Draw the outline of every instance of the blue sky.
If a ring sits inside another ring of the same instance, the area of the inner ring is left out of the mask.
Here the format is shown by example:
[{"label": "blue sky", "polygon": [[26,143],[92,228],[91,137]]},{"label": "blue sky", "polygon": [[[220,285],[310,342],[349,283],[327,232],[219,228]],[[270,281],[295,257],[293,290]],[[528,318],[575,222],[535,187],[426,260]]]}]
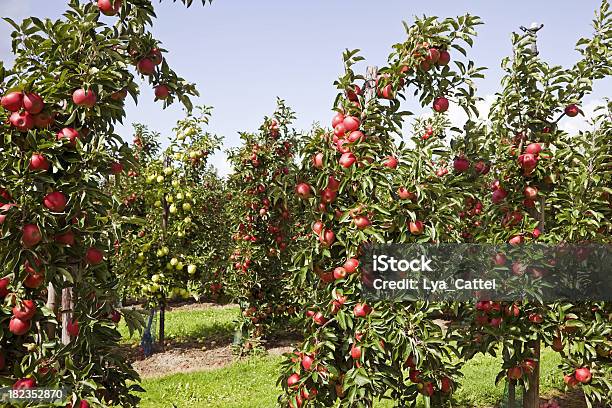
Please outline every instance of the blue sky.
[{"label": "blue sky", "polygon": [[[331,116],[330,109],[336,93],[332,83],[342,70],[341,53],[346,48],[359,48],[370,64],[383,65],[392,45],[404,39],[402,20],[411,21],[414,15],[454,16],[467,13],[478,15],[485,20],[470,56],[479,64],[489,67],[487,78],[479,83],[480,95],[492,95],[499,87],[501,58],[510,53],[510,33],[521,25],[528,25],[533,21],[544,22],[545,28],[541,31],[539,46],[542,57],[555,64],[570,65],[578,58],[573,46],[578,38],[591,33],[590,23],[599,0],[562,1],[542,0],[504,2],[491,0],[417,2],[405,0],[366,1],[362,0],[215,0],[205,7],[195,3],[190,9],[165,0],[160,4],[155,1],[158,18],[153,31],[170,52],[166,57],[176,71],[199,87],[201,97],[195,102],[215,107],[210,130],[224,136],[226,147],[236,146],[239,140],[236,132],[257,129],[264,115],[273,112],[276,96],[282,97],[297,113],[296,129],[308,129],[315,120],[327,125]],[[128,105],[126,127],[122,129],[123,137],[131,139],[131,122],[140,122],[168,136],[175,123],[183,114],[179,106],[162,111],[159,103],[154,103],[152,91],[145,86],[138,106]],[[56,18],[65,8],[65,0],[0,0],[0,15],[20,20],[29,15]],[[10,61],[8,25],[0,22],[0,59]],[[611,94],[611,80],[596,84],[598,92],[586,101],[592,107],[598,99]],[[213,163],[224,175],[228,170],[223,153],[213,157]]]}]

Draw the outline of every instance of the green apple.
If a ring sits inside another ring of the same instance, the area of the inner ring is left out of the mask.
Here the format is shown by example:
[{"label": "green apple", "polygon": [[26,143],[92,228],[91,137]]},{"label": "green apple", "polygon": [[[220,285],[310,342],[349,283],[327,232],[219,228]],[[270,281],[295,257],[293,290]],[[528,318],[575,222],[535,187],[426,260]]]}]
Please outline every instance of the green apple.
[{"label": "green apple", "polygon": [[186,202],[187,203],[183,203],[182,207],[184,211],[191,211],[192,207],[190,203]]},{"label": "green apple", "polygon": [[172,181],[172,186],[176,188],[178,188],[180,184],[178,180],[177,181],[176,179]]},{"label": "green apple", "polygon": [[160,208],[161,208],[162,204],[162,202],[158,200],[154,203],[154,205],[155,207]]},{"label": "green apple", "polygon": [[172,266],[176,266],[179,262],[180,261],[176,258],[172,258],[170,261],[170,263]]},{"label": "green apple", "polygon": [[146,182],[148,184],[152,184],[154,181],[156,177],[154,176],[156,175],[149,175],[148,177],[147,175]]},{"label": "green apple", "polygon": [[164,256],[164,253],[162,249],[160,249],[156,251],[156,255],[159,259],[160,258]]},{"label": "green apple", "polygon": [[192,197],[192,193],[189,191],[188,190],[185,194],[185,196],[187,199],[191,199]]},{"label": "green apple", "polygon": [[165,179],[164,176],[160,175],[158,177],[157,175],[156,181],[159,183],[163,183]]},{"label": "green apple", "polygon": [[163,249],[162,250],[164,254],[164,255],[168,255],[169,253],[169,248],[165,246],[161,248]]},{"label": "green apple", "polygon": [[194,151],[190,151],[189,153],[189,157],[192,159],[194,159],[198,158],[198,153]]},{"label": "green apple", "polygon": [[154,293],[159,291],[160,290],[160,286],[156,283],[154,283],[150,285],[151,289],[150,287],[151,292],[153,292]]},{"label": "green apple", "polygon": [[192,220],[191,217],[185,217],[184,222],[186,224],[191,224]]},{"label": "green apple", "polygon": [[181,153],[177,152],[178,153],[174,153],[173,158],[176,160],[180,160],[182,156]]},{"label": "green apple", "polygon": [[174,197],[170,195],[169,194],[166,198],[166,201],[170,203],[173,203],[174,201]]},{"label": "green apple", "polygon": [[174,169],[170,167],[165,167],[163,171],[166,176],[169,176],[173,174],[174,170]]},{"label": "green apple", "polygon": [[169,208],[169,212],[172,214],[175,214],[177,212],[177,208],[176,205],[172,204]]},{"label": "green apple", "polygon": [[156,283],[160,281],[160,275],[158,274],[154,274],[151,278],[152,282]]},{"label": "green apple", "polygon": [[183,262],[179,262],[175,267],[177,271],[182,271],[184,267],[184,266]]},{"label": "green apple", "polygon": [[177,235],[179,238],[183,238],[185,235],[185,233],[183,231],[179,231],[178,233],[177,231]]},{"label": "green apple", "polygon": [[192,265],[189,265],[187,270],[190,275],[192,275],[196,273],[197,269],[196,265],[190,264]]},{"label": "green apple", "polygon": [[166,265],[166,270],[170,271],[174,269],[174,268],[171,263],[168,262]]},{"label": "green apple", "polygon": [[184,199],[184,195],[183,194],[179,192],[179,193],[176,194],[176,200],[179,201],[183,200]]}]

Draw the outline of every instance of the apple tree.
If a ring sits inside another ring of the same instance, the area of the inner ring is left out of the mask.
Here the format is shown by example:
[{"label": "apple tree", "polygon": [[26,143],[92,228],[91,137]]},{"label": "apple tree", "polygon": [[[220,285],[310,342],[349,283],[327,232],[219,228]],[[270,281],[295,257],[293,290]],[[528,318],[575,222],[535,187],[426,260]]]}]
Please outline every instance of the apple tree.
[{"label": "apple tree", "polygon": [[119,204],[118,214],[123,220],[119,254],[114,259],[113,269],[124,285],[123,292],[126,297],[143,300],[151,307],[164,307],[171,298],[186,298],[192,295],[198,298],[205,290],[216,295],[222,289],[219,285],[229,243],[229,231],[224,214],[225,197],[224,186],[213,168],[207,165],[207,158],[220,146],[221,138],[204,131],[202,127],[208,123],[210,108],[200,108],[200,115],[195,116],[191,114],[177,123],[175,136],[165,150],[161,152],[157,134],[151,134],[143,125],[136,125],[133,146],[137,164],[127,172],[118,173],[112,188]]},{"label": "apple tree", "polygon": [[[366,298],[360,259],[366,245],[374,243],[405,243],[460,242],[463,238],[458,228],[463,201],[469,198],[469,189],[482,174],[477,172],[451,179],[445,178],[455,151],[443,139],[447,136],[482,131],[473,120],[468,121],[464,129],[451,129],[445,113],[451,100],[462,106],[469,118],[476,117],[474,79],[482,77],[481,69],[459,57],[472,42],[480,18],[468,15],[453,19],[422,18],[407,28],[407,40],[395,45],[387,65],[377,70],[370,67],[366,76],[354,74],[353,65],[363,59],[353,50],[344,54],[346,73],[335,83],[340,91],[335,102],[331,133],[321,128],[306,140],[294,193],[304,202],[299,211],[310,217],[310,232],[298,240],[300,246],[292,258],[296,269],[293,285],[299,289],[305,314],[305,340],[298,350],[288,355],[280,381],[287,394],[280,399],[292,407],[310,406],[321,407],[334,405],[369,408],[380,398],[391,398],[400,406],[414,406],[420,395],[434,406],[442,406],[456,387],[460,367],[454,349],[446,343],[443,326],[435,322],[447,306],[424,301],[397,302]],[[414,120],[409,144],[401,140],[403,123],[410,112],[402,110],[401,101],[414,93],[417,105],[433,107],[433,115]]]},{"label": "apple tree", "polygon": [[[138,97],[136,76],[141,75],[152,85],[166,84],[171,89],[166,102],[176,99],[190,107],[189,96],[196,94],[195,88],[179,77],[169,66],[158,43],[149,32],[154,12],[152,7],[131,0],[110,11],[101,4],[71,0],[63,17],[55,21],[28,18],[19,24],[5,18],[13,27],[12,48],[15,58],[12,68],[0,66],[2,133],[0,140],[0,260],[0,384],[18,389],[38,387],[70,387],[69,401],[80,406],[135,406],[139,398],[132,392],[139,389],[137,373],[116,351],[120,336],[115,326],[122,314],[115,310],[118,282],[107,263],[115,238],[108,213],[113,209],[112,198],[102,189],[117,162],[130,161],[130,151],[115,130],[115,126],[125,115],[123,99],[128,95]],[[128,315],[131,327],[137,323]],[[116,17],[101,17],[102,12]]]},{"label": "apple tree", "polygon": [[246,352],[260,347],[262,338],[268,334],[272,326],[284,321],[295,314],[294,295],[287,290],[290,276],[290,253],[294,249],[296,232],[299,227],[300,216],[294,212],[293,178],[295,172],[294,156],[298,146],[298,134],[290,128],[295,113],[279,99],[277,109],[271,117],[267,117],[257,133],[241,133],[242,145],[228,152],[233,171],[228,180],[229,200],[228,213],[232,221],[231,230],[234,248],[230,252],[227,278],[234,297],[238,300],[242,313],[238,328],[241,334],[240,351]]}]

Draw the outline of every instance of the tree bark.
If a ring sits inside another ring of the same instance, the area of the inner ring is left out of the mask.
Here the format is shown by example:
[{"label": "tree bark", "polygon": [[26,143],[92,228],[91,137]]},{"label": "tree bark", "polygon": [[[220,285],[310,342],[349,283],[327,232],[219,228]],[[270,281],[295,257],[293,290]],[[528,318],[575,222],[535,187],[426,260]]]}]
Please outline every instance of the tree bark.
[{"label": "tree bark", "polygon": [[[54,287],[52,283],[48,283],[47,292],[48,290],[46,307],[51,310],[54,315],[56,314],[57,300],[57,294]],[[46,332],[49,339],[55,338],[56,332],[56,328],[55,324],[48,324],[46,327]]]}]

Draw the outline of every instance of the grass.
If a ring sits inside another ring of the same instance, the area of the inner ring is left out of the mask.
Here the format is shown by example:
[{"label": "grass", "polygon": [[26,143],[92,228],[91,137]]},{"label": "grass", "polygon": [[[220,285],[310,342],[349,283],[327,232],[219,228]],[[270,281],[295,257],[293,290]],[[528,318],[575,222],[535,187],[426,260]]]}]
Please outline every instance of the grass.
[{"label": "grass", "polygon": [[[223,340],[227,340],[232,338],[234,331],[234,320],[239,314],[239,306],[233,307],[213,308],[198,310],[177,310],[166,313],[165,326],[165,333],[166,339],[178,342],[187,342],[208,339]],[[118,326],[125,343],[139,343],[141,337],[139,333],[134,333],[131,338],[126,325],[122,323]]]},{"label": "grass", "polygon": [[175,407],[208,408],[258,408],[275,407],[275,402],[280,391],[274,386],[278,375],[281,357],[277,357],[254,358],[244,361],[237,362],[228,367],[217,370],[194,373],[174,375],[157,379],[145,380],[142,385],[147,392],[142,395],[141,408],[171,408]]},{"label": "grass", "polygon": [[[195,408],[274,408],[281,390],[275,386],[282,357],[277,356],[253,357],[253,358],[236,362],[225,368],[144,380],[142,384],[147,392],[142,394],[142,407],[169,408],[189,406]],[[183,342],[201,339],[231,338],[233,334],[233,321],[238,313],[238,307],[198,310],[178,310],[167,313],[166,326],[167,337],[176,341]],[[500,401],[504,394],[505,381],[495,386],[494,381],[501,364],[500,358],[479,355],[464,365],[462,370],[464,377],[461,382],[461,388],[455,393],[456,407],[491,407]],[[542,355],[541,378],[541,394],[549,394],[563,387],[562,373],[556,368],[560,362],[559,354],[550,350],[544,350]],[[394,404],[390,401],[383,401],[375,404],[375,408],[391,408]],[[140,337],[127,338],[127,328],[123,325],[120,329],[128,342],[138,342]]]},{"label": "grass", "polygon": [[[187,406],[195,408],[274,408],[280,389],[275,386],[282,357],[272,357],[255,358],[235,363],[228,367],[216,370],[185,374],[179,374],[157,379],[145,380],[142,385],[147,391],[143,396],[142,407],[170,408]],[[505,382],[501,381],[498,386],[494,386],[494,380],[500,366],[500,360],[489,356],[478,356],[466,364],[462,370],[464,375],[460,388],[455,395],[457,407],[490,407],[500,401],[503,395]],[[541,394],[546,394],[562,387],[562,374],[556,367],[560,360],[558,354],[551,351],[544,351],[542,358]],[[393,408],[393,401],[383,401],[375,404],[376,408]]]}]

